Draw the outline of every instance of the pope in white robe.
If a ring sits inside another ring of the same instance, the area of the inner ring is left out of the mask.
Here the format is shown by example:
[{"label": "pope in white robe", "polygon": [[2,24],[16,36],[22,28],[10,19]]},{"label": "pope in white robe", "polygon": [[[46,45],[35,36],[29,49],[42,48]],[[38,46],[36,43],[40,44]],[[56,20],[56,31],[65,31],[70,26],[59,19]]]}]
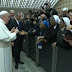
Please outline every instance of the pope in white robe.
[{"label": "pope in white robe", "polygon": [[[6,25],[5,25],[6,23],[5,23],[5,20],[7,20],[6,22],[8,22],[9,20],[8,20],[9,18],[7,19],[7,17],[10,14],[7,11],[2,11],[0,12],[0,72],[12,72],[12,50],[11,50],[11,41],[15,40],[16,39],[16,33],[18,33],[18,30],[15,29],[15,32],[13,32],[12,33],[8,30],[8,28],[6,27]],[[4,15],[6,14],[7,16]],[[6,19],[5,18],[6,17]],[[4,16],[5,16],[5,17]],[[1,18],[2,17],[2,18]],[[4,19],[4,20],[3,20]]]}]

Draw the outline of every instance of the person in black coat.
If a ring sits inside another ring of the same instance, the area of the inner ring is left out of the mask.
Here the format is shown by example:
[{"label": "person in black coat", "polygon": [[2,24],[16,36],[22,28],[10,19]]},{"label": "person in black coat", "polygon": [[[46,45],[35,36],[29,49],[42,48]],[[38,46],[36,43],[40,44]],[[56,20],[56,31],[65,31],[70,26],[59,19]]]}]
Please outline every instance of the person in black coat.
[{"label": "person in black coat", "polygon": [[64,40],[70,44],[71,47],[72,45],[72,25],[71,25],[67,27],[67,31],[65,35],[66,35],[64,38]]},{"label": "person in black coat", "polygon": [[46,11],[45,9],[46,13],[46,15],[49,20],[51,16],[50,14],[51,10],[52,10],[51,5],[50,3],[45,3],[46,7]]},{"label": "person in black coat", "polygon": [[37,38],[38,42],[45,41],[47,41],[48,37],[48,32],[49,32],[48,28],[49,24],[46,20],[41,23],[40,24],[40,30],[38,34],[37,35],[38,37]]},{"label": "person in black coat", "polygon": [[24,19],[24,23],[23,21],[24,27],[24,31],[29,32],[33,29],[34,25],[31,20],[30,17],[31,16],[27,13]]},{"label": "person in black coat", "polygon": [[13,27],[13,22],[15,19],[14,18],[15,14],[14,10],[10,10],[10,19],[7,25],[8,28],[11,32],[11,30]]},{"label": "person in black coat", "polygon": [[[22,48],[22,40],[23,40],[23,36],[20,35],[21,33],[20,32],[17,34],[17,37],[16,40],[13,41],[14,45],[13,45],[13,49],[14,49],[14,59],[15,59],[15,63],[16,63],[15,68],[18,69],[18,63],[20,63],[20,64],[25,64],[20,60],[20,52],[21,52],[21,48]],[[14,27],[14,28],[18,28],[19,29],[19,31],[22,31],[24,28],[23,28],[24,26],[23,26],[23,23],[20,21],[21,20],[21,14],[20,13],[17,13],[16,18],[10,21],[8,28],[9,27],[9,30],[11,30]],[[9,26],[10,26],[10,27]]]},{"label": "person in black coat", "polygon": [[59,32],[59,25],[57,21],[57,17],[53,16],[50,18],[50,24],[51,24],[50,28],[51,32],[51,39],[52,43],[56,41],[58,30]]},{"label": "person in black coat", "polygon": [[15,64],[16,62],[15,68],[18,69],[18,63],[23,64],[25,63],[21,61],[20,58],[20,54],[22,47],[23,39],[24,37],[21,33],[23,29],[24,31],[24,27],[22,22],[21,21],[21,14],[19,12],[16,16],[15,22],[17,23],[14,25],[16,28],[17,26],[20,32],[17,36],[17,38],[14,42],[14,50],[15,54],[14,52],[15,58]]}]

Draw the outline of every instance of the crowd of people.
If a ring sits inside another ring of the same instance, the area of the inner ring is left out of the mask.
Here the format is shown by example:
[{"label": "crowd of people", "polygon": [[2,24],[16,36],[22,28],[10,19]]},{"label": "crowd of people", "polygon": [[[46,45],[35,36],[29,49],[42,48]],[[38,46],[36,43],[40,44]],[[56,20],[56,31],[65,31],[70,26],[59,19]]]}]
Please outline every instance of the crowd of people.
[{"label": "crowd of people", "polygon": [[29,36],[33,35],[37,37],[37,41],[36,43],[42,47],[43,45],[43,44],[47,43],[45,44],[49,43],[54,49],[57,45],[58,46],[61,48],[70,50],[68,49],[72,49],[72,14],[71,10],[69,13],[68,8],[65,7],[61,12],[56,11],[55,9],[51,8],[51,4],[49,3],[45,3],[44,7],[42,6],[40,10],[34,10],[36,9],[30,10],[25,15],[24,13],[24,17],[22,16],[20,12],[16,13],[15,12],[14,10],[10,10],[10,19],[8,23],[6,23],[6,25],[9,30],[12,33],[16,32],[16,34],[17,38],[15,40],[11,40],[12,42],[11,41],[12,45],[12,53],[15,60],[16,65],[15,66],[16,69],[18,69],[18,63],[23,64],[25,63],[21,61],[20,58],[20,54],[22,47],[23,42],[22,44],[25,35],[29,35]]}]

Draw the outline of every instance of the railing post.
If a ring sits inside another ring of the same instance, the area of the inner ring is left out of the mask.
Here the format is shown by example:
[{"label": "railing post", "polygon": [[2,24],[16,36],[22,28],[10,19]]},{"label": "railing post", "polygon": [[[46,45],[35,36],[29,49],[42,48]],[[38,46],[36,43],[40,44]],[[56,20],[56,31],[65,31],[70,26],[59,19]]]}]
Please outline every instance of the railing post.
[{"label": "railing post", "polygon": [[[37,46],[37,43],[36,45],[36,66],[39,66],[39,50]],[[37,41],[37,36],[36,38],[36,43]]]},{"label": "railing post", "polygon": [[29,55],[29,44],[28,35],[26,35],[26,53],[28,57]]},{"label": "railing post", "polygon": [[53,47],[52,58],[52,72],[56,72],[56,68],[57,62],[57,48],[59,47],[55,47],[54,49]]}]

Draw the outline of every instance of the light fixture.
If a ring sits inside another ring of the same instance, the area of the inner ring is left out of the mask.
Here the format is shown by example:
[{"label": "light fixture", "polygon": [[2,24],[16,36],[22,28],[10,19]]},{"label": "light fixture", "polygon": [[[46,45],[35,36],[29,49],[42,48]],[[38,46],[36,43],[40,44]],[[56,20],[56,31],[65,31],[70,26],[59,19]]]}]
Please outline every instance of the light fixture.
[{"label": "light fixture", "polygon": [[50,2],[52,7],[56,4],[58,0],[0,0],[0,7],[5,7],[18,8],[33,8],[38,9],[42,6],[47,2]]}]

